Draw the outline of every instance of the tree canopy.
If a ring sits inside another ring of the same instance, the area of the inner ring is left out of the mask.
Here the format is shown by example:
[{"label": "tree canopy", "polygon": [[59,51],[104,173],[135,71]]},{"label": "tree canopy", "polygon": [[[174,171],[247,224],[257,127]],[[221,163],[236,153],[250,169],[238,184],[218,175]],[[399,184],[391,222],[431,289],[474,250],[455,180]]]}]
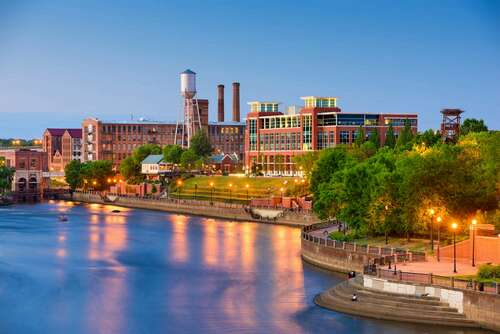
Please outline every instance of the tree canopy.
[{"label": "tree canopy", "polygon": [[102,160],[90,161],[82,163],[76,160],[69,163],[65,168],[65,175],[66,183],[68,183],[73,191],[78,188],[91,189],[100,191],[108,188],[109,184],[108,179],[112,178],[116,175],[112,168],[112,164],[110,161]]},{"label": "tree canopy", "polygon": [[184,149],[178,145],[166,145],[163,149],[164,162],[179,164],[181,159],[182,154],[184,151]]},{"label": "tree canopy", "polygon": [[190,147],[195,154],[200,158],[206,157],[210,155],[211,154],[213,150],[208,137],[207,133],[203,130],[198,130],[195,134],[191,139],[190,143]]},{"label": "tree canopy", "polygon": [[145,177],[141,173],[141,164],[144,159],[148,156],[152,154],[158,155],[163,153],[161,146],[154,144],[146,144],[136,148],[131,155],[125,158],[120,164],[120,173],[125,179],[128,183],[133,184],[137,184],[144,181]]},{"label": "tree canopy", "polygon": [[471,132],[479,132],[488,131],[488,129],[486,125],[482,119],[478,120],[479,119],[470,118],[466,118],[463,122],[460,130],[462,135],[465,135]]}]

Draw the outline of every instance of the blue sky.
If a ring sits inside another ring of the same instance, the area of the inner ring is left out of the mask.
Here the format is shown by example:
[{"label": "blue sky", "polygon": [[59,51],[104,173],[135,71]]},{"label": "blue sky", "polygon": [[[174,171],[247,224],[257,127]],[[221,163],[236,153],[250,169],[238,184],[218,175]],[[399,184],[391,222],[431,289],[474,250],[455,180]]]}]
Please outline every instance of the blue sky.
[{"label": "blue sky", "polygon": [[500,124],[500,1],[425,1],[181,1],[23,1],[0,0],[0,137],[39,137],[46,127],[79,127],[82,119],[89,116],[120,120],[129,119],[131,115],[157,120],[176,121],[180,105],[178,73],[189,67],[197,72],[199,97],[210,99],[211,119],[216,116],[216,84],[226,84],[226,118],[230,118],[232,81],[240,81],[243,114],[248,110],[246,102],[253,100],[275,100],[287,105],[301,103],[300,96],[319,95],[339,97],[339,106],[346,112],[374,112],[419,113],[420,129],[437,128],[440,120],[439,110],[447,106],[466,109],[465,117],[483,118],[490,128],[498,129]]}]

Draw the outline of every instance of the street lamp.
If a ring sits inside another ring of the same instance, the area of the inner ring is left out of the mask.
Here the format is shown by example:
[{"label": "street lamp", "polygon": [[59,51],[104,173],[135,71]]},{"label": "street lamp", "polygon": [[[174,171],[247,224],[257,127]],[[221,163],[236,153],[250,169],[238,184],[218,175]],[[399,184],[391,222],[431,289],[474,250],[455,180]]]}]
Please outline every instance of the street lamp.
[{"label": "street lamp", "polygon": [[440,259],[440,235],[441,223],[442,219],[439,215],[436,219],[438,223],[438,232],[437,249],[437,260],[439,263]]},{"label": "street lamp", "polygon": [[454,273],[457,273],[456,266],[456,230],[458,226],[457,223],[453,222],[451,226],[453,233],[453,270]]},{"label": "street lamp", "polygon": [[245,185],[247,198],[247,202],[249,202],[249,185],[248,183],[246,184]]},{"label": "street lamp", "polygon": [[183,183],[181,179],[177,180],[176,184],[177,184],[178,200],[179,203],[180,199],[180,190]]},{"label": "street lamp", "polygon": [[429,211],[430,219],[430,237],[431,241],[430,246],[432,252],[434,252],[434,246],[433,229],[433,217],[435,213],[434,209],[432,207]]},{"label": "street lamp", "polygon": [[478,220],[474,219],[472,221],[472,266],[475,267],[475,232],[477,221]]},{"label": "street lamp", "polygon": [[231,183],[229,183],[229,202],[232,203],[232,188],[233,184]]},{"label": "street lamp", "polygon": [[282,187],[280,188],[281,196],[281,205],[283,209],[284,206],[284,202],[283,204],[284,196],[284,188]]},{"label": "street lamp", "polygon": [[197,195],[197,184],[195,184],[194,198],[196,201]]}]

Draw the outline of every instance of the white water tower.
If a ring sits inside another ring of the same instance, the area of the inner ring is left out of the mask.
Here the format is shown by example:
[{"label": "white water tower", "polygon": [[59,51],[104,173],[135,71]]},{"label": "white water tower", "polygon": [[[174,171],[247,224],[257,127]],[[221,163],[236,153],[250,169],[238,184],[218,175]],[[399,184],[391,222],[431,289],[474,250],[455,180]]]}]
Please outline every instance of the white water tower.
[{"label": "white water tower", "polygon": [[[179,144],[183,147],[189,148],[191,139],[196,132],[201,129],[201,123],[198,102],[198,100],[193,98],[196,94],[196,73],[189,69],[188,69],[180,74],[180,79],[181,83],[180,88],[183,99],[183,106],[182,115],[180,115],[179,120],[177,124],[174,142],[175,144]],[[181,127],[179,132],[179,126]]]}]

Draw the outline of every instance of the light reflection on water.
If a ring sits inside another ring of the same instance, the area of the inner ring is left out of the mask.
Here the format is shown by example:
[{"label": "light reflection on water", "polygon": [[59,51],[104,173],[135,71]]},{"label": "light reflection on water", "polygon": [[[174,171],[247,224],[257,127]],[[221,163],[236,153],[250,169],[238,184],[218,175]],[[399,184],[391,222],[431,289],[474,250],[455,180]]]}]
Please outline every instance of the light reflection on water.
[{"label": "light reflection on water", "polygon": [[[300,231],[294,228],[234,222],[94,204],[86,205],[53,201],[45,204],[18,206],[0,210],[0,333],[251,333],[479,333],[479,331],[464,331],[384,322],[348,316],[318,308],[312,302],[314,295],[334,285],[339,277],[303,263],[300,257]],[[56,218],[62,211],[69,216],[68,222],[61,222]]]}]

